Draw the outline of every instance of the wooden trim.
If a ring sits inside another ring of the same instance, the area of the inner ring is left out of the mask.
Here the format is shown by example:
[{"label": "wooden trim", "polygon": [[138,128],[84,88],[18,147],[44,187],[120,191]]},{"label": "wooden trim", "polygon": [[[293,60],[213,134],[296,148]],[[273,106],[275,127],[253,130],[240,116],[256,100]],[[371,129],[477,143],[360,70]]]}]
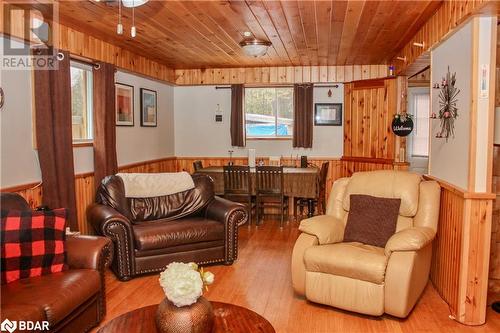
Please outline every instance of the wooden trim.
[{"label": "wooden trim", "polygon": [[[493,146],[494,140],[494,132],[495,114],[496,92],[496,61],[498,56],[497,51],[498,45],[498,25],[492,25],[491,38],[491,48],[489,72],[490,77],[489,80],[489,109],[488,122],[487,165],[487,169],[486,192],[492,192],[493,172],[493,149],[488,149]],[[495,44],[497,47],[493,47]]]},{"label": "wooden trim", "polygon": [[348,161],[364,163],[386,164],[390,164],[392,165],[396,162],[392,159],[370,158],[366,157],[360,157],[346,156],[342,156],[341,160],[344,161]]},{"label": "wooden trim", "polygon": [[472,45],[471,66],[472,64],[471,73],[471,106],[470,113],[469,136],[469,158],[468,162],[469,166],[468,175],[468,182],[467,187],[469,192],[475,192],[476,174],[476,167],[477,129],[477,123],[478,101],[477,102],[478,94],[478,75],[479,59],[478,61],[479,43],[478,39],[479,31],[479,21],[477,18],[473,18],[472,23]]},{"label": "wooden trim", "polygon": [[485,193],[472,191],[470,192],[457,186],[433,176],[429,175],[423,175],[424,179],[429,180],[437,181],[440,185],[440,186],[453,193],[460,196],[461,198],[475,200],[473,199],[482,200],[492,200],[496,199],[496,193],[492,193],[488,192]]},{"label": "wooden trim", "polygon": [[73,142],[72,144],[73,148],[88,147],[93,147],[93,141],[87,141],[85,142]]},{"label": "wooden trim", "polygon": [[42,182],[40,181],[38,182],[36,182],[18,185],[13,186],[0,189],[1,192],[8,192],[8,193],[24,191],[26,190],[33,189],[42,185]]},{"label": "wooden trim", "polygon": [[146,164],[151,164],[166,161],[171,160],[175,160],[178,158],[174,156],[170,156],[172,157],[161,158],[152,160],[150,160],[139,162],[132,163],[130,164],[126,164],[118,167],[118,169],[119,171],[145,165]]},{"label": "wooden trim", "polygon": [[94,176],[94,172],[92,171],[89,172],[76,174],[75,175],[75,179],[86,178],[92,176]]},{"label": "wooden trim", "polygon": [[381,78],[379,79],[374,79],[366,80],[354,81],[352,82],[353,86],[353,90],[360,89],[382,88],[383,88],[385,84],[385,79],[392,79],[390,78]]}]

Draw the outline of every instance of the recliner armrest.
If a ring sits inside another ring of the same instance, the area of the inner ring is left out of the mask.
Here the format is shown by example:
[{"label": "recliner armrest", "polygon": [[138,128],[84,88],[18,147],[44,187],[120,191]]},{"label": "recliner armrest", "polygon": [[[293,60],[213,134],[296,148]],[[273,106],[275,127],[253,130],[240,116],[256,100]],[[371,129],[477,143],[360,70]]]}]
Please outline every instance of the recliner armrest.
[{"label": "recliner armrest", "polygon": [[427,227],[412,227],[400,231],[394,234],[388,241],[385,247],[385,255],[389,257],[392,252],[399,251],[415,251],[419,250],[423,248],[430,243],[431,243],[435,236],[436,231],[431,228]]},{"label": "recliner armrest", "polygon": [[98,236],[86,236],[80,235],[78,236],[67,236],[66,243],[67,261],[70,269],[94,269],[103,272],[111,263],[113,256],[113,244],[110,239]]},{"label": "recliner armrest", "polygon": [[328,215],[321,215],[310,218],[301,221],[299,228],[299,230],[303,232],[317,237],[320,245],[327,244],[331,244],[335,243],[342,242],[344,237],[344,232],[345,226],[342,221],[332,216]]},{"label": "recliner armrest", "polygon": [[231,221],[235,221],[236,225],[240,226],[246,223],[248,219],[248,215],[244,205],[227,200],[217,196],[215,196],[205,209],[205,217],[206,217],[225,224],[229,223]]}]

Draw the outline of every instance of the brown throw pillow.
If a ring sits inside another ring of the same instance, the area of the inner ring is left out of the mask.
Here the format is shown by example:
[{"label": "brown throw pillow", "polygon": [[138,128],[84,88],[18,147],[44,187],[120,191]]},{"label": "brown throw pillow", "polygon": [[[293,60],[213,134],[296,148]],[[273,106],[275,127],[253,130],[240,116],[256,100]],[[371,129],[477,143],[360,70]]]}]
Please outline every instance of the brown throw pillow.
[{"label": "brown throw pillow", "polygon": [[384,248],[388,240],[395,232],[401,201],[401,199],[383,198],[365,195],[354,194],[350,196],[350,209],[344,235],[344,242],[359,242]]}]

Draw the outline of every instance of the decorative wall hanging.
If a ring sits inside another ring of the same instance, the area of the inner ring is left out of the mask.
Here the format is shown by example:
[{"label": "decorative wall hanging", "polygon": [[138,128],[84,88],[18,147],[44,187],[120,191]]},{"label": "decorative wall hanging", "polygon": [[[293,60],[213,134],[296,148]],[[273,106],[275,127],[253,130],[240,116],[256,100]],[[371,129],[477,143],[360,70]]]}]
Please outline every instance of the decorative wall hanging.
[{"label": "decorative wall hanging", "polygon": [[[436,138],[445,138],[447,141],[450,136],[454,137],[454,122],[458,115],[457,101],[458,102],[457,97],[460,91],[456,86],[456,71],[451,75],[449,67],[445,78],[444,76],[440,85],[439,102],[439,113],[437,116],[440,120],[440,132],[436,134]],[[433,113],[430,118],[436,118],[436,115]]]},{"label": "decorative wall hanging", "polygon": [[3,107],[5,98],[3,88],[0,87],[0,110]]},{"label": "decorative wall hanging", "polygon": [[342,126],[342,103],[316,103],[315,105],[314,126]]},{"label": "decorative wall hanging", "polygon": [[119,83],[115,83],[115,94],[116,102],[115,100],[116,110],[116,126],[134,126],[134,87],[129,85]]},{"label": "decorative wall hanging", "polygon": [[140,89],[141,95],[141,126],[146,127],[157,127],[157,95],[156,91],[151,90],[142,88]]},{"label": "decorative wall hanging", "polygon": [[414,124],[412,119],[412,115],[405,113],[401,113],[403,114],[396,114],[392,122],[392,130],[395,135],[402,137],[408,136],[412,131],[414,127]]}]

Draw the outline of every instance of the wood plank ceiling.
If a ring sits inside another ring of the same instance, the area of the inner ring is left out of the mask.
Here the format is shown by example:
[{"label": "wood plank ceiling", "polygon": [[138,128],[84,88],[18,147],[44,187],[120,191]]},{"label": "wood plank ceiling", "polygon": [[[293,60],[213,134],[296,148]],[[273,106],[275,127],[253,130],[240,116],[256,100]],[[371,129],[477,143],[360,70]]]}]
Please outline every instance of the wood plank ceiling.
[{"label": "wood plank ceiling", "polygon": [[[115,33],[118,19],[117,1],[88,1],[59,1],[60,23],[89,34],[176,68],[242,67],[257,66],[286,66],[376,64],[386,63],[401,49],[440,5],[442,1],[362,1],[358,0],[340,1],[335,0],[323,1],[271,1],[267,0],[249,1],[151,1],[135,10],[135,17],[138,34],[133,40],[130,35],[132,10],[127,8],[122,9],[125,34],[120,36]],[[273,44],[266,56],[259,58],[245,57],[239,45],[245,31],[249,31],[259,38],[270,40]]]}]

